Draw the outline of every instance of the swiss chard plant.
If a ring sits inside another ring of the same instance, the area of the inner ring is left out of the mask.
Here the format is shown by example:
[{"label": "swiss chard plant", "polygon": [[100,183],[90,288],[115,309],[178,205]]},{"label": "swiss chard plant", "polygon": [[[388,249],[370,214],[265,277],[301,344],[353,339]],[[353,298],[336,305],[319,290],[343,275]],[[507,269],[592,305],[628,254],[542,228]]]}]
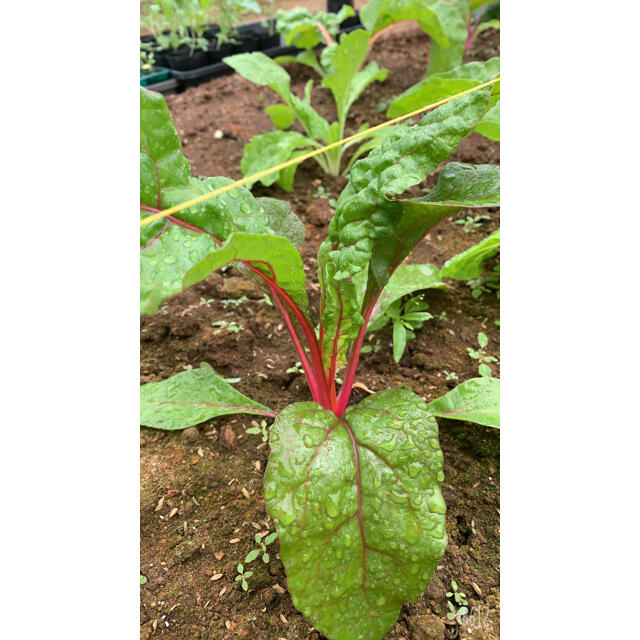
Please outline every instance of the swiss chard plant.
[{"label": "swiss chard plant", "polygon": [[[379,147],[353,165],[348,183],[337,201],[335,214],[318,255],[318,275],[321,297],[316,323],[308,303],[303,262],[297,249],[304,233],[300,222],[287,204],[271,199],[258,199],[239,187],[141,227],[141,311],[153,315],[169,297],[209,276],[212,271],[232,263],[261,285],[281,312],[309,386],[312,401],[293,403],[279,412],[253,401],[234,389],[207,364],[141,388],[141,424],[157,428],[181,429],[223,414],[246,413],[275,418],[268,438],[271,450],[265,476],[265,505],[275,522],[292,601],[314,626],[332,640],[380,640],[394,623],[404,601],[417,599],[426,587],[446,547],[445,506],[440,487],[444,478],[437,420],[439,416],[499,427],[499,381],[490,377],[467,380],[436,400],[427,402],[411,391],[399,388],[381,391],[352,406],[348,405],[367,328],[394,275],[415,246],[439,221],[464,209],[499,205],[499,170],[498,166],[445,163],[435,188],[419,198],[406,193],[449,158],[459,142],[475,128],[489,107],[489,90],[480,90],[452,101],[424,116],[419,124],[396,129]],[[141,89],[141,218],[231,182],[226,178],[192,178],[163,97]],[[341,387],[336,386],[337,373],[344,367]]]},{"label": "swiss chard plant", "polygon": [[[345,134],[346,121],[351,106],[372,82],[385,80],[388,70],[380,69],[374,60],[359,70],[366,57],[370,36],[365,30],[357,30],[342,36],[340,43],[330,42],[318,60],[314,51],[307,52],[316,62],[322,74],[321,86],[330,90],[335,103],[337,120],[330,122],[318,113],[310,104],[314,81],[309,79],[301,98],[293,93],[289,73],[274,60],[259,52],[240,54],[224,58],[224,62],[250,81],[271,88],[284,102],[268,106],[266,110],[277,130],[255,136],[244,148],[241,168],[244,175],[248,176],[342,139]],[[357,158],[377,145],[392,131],[387,127],[313,157],[325,172],[334,175],[348,171]],[[276,182],[287,191],[291,191],[297,164],[260,179],[263,185],[268,186]],[[345,168],[342,161],[345,150],[357,144],[355,151]],[[297,120],[304,133],[288,129]]]}]

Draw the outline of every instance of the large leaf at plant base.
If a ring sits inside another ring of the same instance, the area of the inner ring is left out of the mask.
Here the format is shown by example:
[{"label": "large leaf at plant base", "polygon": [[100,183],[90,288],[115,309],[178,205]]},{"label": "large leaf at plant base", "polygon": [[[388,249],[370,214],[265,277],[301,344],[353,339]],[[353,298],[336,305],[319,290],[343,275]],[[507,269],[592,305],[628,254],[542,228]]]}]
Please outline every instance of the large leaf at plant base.
[{"label": "large leaf at plant base", "polygon": [[173,225],[168,230],[141,252],[140,261],[140,315],[151,315],[156,313],[165,300],[184,289],[183,279],[185,274],[213,250],[216,245],[210,236],[198,233]]},{"label": "large leaf at plant base", "polygon": [[201,368],[182,372],[161,382],[144,384],[140,389],[141,405],[140,424],[145,426],[168,430],[179,430],[198,424],[217,416],[241,413],[264,415],[274,415],[269,409],[245,396],[231,386],[206,363],[202,363]]},{"label": "large leaf at plant base", "polygon": [[482,377],[468,380],[463,382],[443,396],[429,403],[428,408],[435,415],[441,417],[472,422],[483,425],[500,428],[500,380],[492,377]]},{"label": "large leaf at plant base", "polygon": [[[244,147],[241,168],[243,175],[248,176],[273,167],[290,159],[297,148],[308,148],[312,147],[312,141],[304,135],[294,131],[274,131],[263,134],[257,135]],[[278,181],[280,171],[262,177],[260,181],[263,185],[268,186]]]},{"label": "large leaf at plant base", "polygon": [[[162,188],[187,184],[190,174],[190,165],[182,153],[180,140],[171,119],[164,96],[151,92],[141,87],[140,94],[140,203],[155,208],[162,208]],[[140,245],[144,246],[164,228],[166,221],[160,220],[140,228]],[[141,211],[141,218],[149,216],[149,212]]]},{"label": "large leaf at plant base", "polygon": [[[456,212],[463,206],[490,206],[486,194],[488,186],[483,172],[474,172],[470,165],[450,164],[441,171],[440,180],[453,188],[435,190],[438,197],[405,200],[394,198],[421,181],[452,153],[462,138],[470,133],[484,113],[488,100],[488,91],[481,90],[452,101],[427,114],[417,126],[399,128],[386,138],[379,147],[353,165],[348,183],[337,202],[336,213],[329,226],[329,236],[320,249],[318,262],[323,301],[322,323],[325,330],[323,349],[325,361],[329,359],[337,343],[338,363],[343,361],[344,349],[355,336],[363,320],[363,314],[386,284],[393,269],[400,264],[419,240],[441,219]],[[352,277],[368,267],[367,288],[363,303],[359,304]],[[454,181],[457,174],[463,174],[468,182],[462,185]]]},{"label": "large leaf at plant base", "polygon": [[422,0],[418,2],[414,0],[369,0],[360,10],[360,19],[369,32],[377,33],[391,24],[405,20],[416,20],[420,26],[431,38],[431,58],[429,69],[432,74],[452,68],[461,63],[467,35],[466,22],[466,15],[463,15],[463,7],[458,7],[456,2],[449,0]]},{"label": "large leaf at plant base", "polygon": [[435,102],[488,81],[500,74],[499,61],[497,56],[485,62],[471,62],[441,73],[428,75],[415,85],[396,97],[391,104],[387,112],[387,117],[394,117],[408,113],[428,104]]},{"label": "large leaf at plant base", "polygon": [[273,280],[293,298],[304,313],[309,308],[305,286],[305,277],[302,260],[297,250],[288,239],[282,236],[258,234],[236,233],[230,236],[224,245],[212,251],[189,270],[183,279],[185,288],[203,280],[214,270],[236,260],[248,261]]},{"label": "large leaf at plant base", "polygon": [[443,278],[449,278],[461,280],[467,280],[479,277],[482,273],[484,261],[495,254],[500,246],[500,228],[485,239],[461,253],[446,261],[441,270],[439,275]]},{"label": "large leaf at plant base", "polygon": [[[442,282],[439,269],[434,264],[402,264],[395,271],[384,288],[375,305],[368,331],[374,331],[383,327],[389,319],[384,317],[384,311],[399,298],[412,293],[430,288],[447,289],[446,283]],[[380,323],[384,318],[384,322]]]},{"label": "large leaf at plant base", "polygon": [[439,447],[437,425],[425,402],[408,390],[397,389],[380,392],[347,409],[341,419],[314,402],[293,404],[282,411],[270,431],[271,452],[265,475],[265,497],[268,511],[276,522],[280,544],[280,553],[288,578],[288,590],[297,609],[310,619],[316,629],[333,640],[380,640],[396,620],[403,602],[417,599],[425,589],[446,546],[445,505],[439,486],[443,479],[443,456]]},{"label": "large leaf at plant base", "polygon": [[223,62],[231,67],[238,73],[250,81],[262,86],[267,86],[276,92],[287,103],[291,94],[290,87],[290,76],[281,66],[272,59],[260,52],[253,52],[234,55],[223,58]]},{"label": "large leaf at plant base", "polygon": [[320,12],[314,15],[307,8],[297,7],[289,11],[279,10],[277,14],[277,30],[284,38],[287,45],[292,45],[304,49],[311,49],[325,40],[317,27],[316,22],[320,22],[334,38],[342,22],[355,14],[353,7],[344,4],[337,13],[326,13]]},{"label": "large leaf at plant base", "polygon": [[292,211],[290,203],[278,199],[267,197],[256,197],[258,204],[262,206],[269,221],[269,225],[276,235],[282,236],[288,239],[295,248],[299,249],[305,237],[305,229],[304,225],[298,216]]}]

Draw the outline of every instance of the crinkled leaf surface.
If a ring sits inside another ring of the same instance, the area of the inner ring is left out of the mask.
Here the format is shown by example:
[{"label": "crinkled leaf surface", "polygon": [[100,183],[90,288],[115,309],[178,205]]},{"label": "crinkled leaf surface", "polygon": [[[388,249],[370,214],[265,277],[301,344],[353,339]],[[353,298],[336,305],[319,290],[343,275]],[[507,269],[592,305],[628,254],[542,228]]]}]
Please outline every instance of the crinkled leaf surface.
[{"label": "crinkled leaf surface", "polygon": [[230,236],[223,246],[216,248],[190,269],[183,280],[185,288],[203,280],[214,270],[234,260],[248,261],[272,279],[293,298],[304,313],[309,308],[305,286],[305,277],[302,260],[298,251],[287,238],[281,236],[258,234],[235,233]]},{"label": "crinkled leaf surface", "polygon": [[435,415],[441,417],[472,422],[483,425],[500,428],[500,380],[492,377],[482,377],[468,380],[463,382],[443,396],[428,404],[428,408]]},{"label": "crinkled leaf surface", "polygon": [[404,600],[416,600],[425,589],[446,546],[445,505],[439,486],[445,477],[436,421],[423,401],[409,390],[395,389],[378,393],[347,409],[341,419],[313,402],[293,404],[280,413],[270,432],[271,453],[265,476],[265,497],[269,513],[276,521],[281,546],[280,554],[288,576],[288,588],[296,608],[312,621],[313,626],[332,640],[380,640],[396,620]]},{"label": "crinkled leaf surface", "polygon": [[495,57],[485,62],[471,62],[442,73],[428,75],[415,85],[411,87],[394,99],[387,112],[387,117],[395,117],[415,110],[423,106],[463,91],[488,81],[495,77],[499,74],[499,58]]},{"label": "crinkled leaf surface", "polygon": [[485,239],[461,253],[446,261],[441,270],[439,275],[443,278],[449,278],[461,280],[466,280],[479,277],[483,269],[483,262],[490,257],[494,255],[500,246],[500,228]]},{"label": "crinkled leaf surface", "polygon": [[305,229],[304,225],[298,216],[292,211],[290,203],[278,199],[267,197],[259,197],[255,199],[263,208],[269,222],[269,225],[276,235],[282,236],[288,239],[295,248],[299,249],[304,239],[305,233]]},{"label": "crinkled leaf surface", "polygon": [[[329,236],[320,248],[318,260],[320,282],[322,291],[323,353],[327,363],[337,348],[338,362],[342,362],[345,348],[355,336],[363,320],[363,313],[387,283],[392,272],[404,259],[422,237],[441,219],[456,212],[463,206],[473,206],[474,180],[479,177],[483,180],[478,194],[485,202],[487,186],[484,175],[457,163],[443,167],[440,178],[448,186],[434,189],[435,197],[403,200],[395,198],[412,186],[419,183],[444,160],[450,157],[462,138],[470,133],[484,113],[489,97],[488,91],[481,90],[452,101],[427,114],[417,126],[399,128],[388,136],[379,147],[353,165],[349,182],[338,199],[335,215],[329,226]],[[367,289],[361,305],[352,277],[368,268]],[[465,181],[455,179],[464,173]]]},{"label": "crinkled leaf surface", "polygon": [[140,421],[142,425],[167,430],[179,430],[198,424],[217,416],[241,413],[264,415],[273,415],[268,408],[252,400],[236,390],[214,371],[207,363],[202,363],[201,368],[183,372],[161,382],[144,384],[141,388],[141,412]]},{"label": "crinkled leaf surface", "polygon": [[[274,131],[256,136],[244,147],[241,168],[243,175],[248,176],[267,169],[289,160],[297,148],[309,148],[312,143],[306,136],[294,131]],[[268,186],[276,182],[281,172],[276,172],[262,177],[260,181],[263,185]]]}]

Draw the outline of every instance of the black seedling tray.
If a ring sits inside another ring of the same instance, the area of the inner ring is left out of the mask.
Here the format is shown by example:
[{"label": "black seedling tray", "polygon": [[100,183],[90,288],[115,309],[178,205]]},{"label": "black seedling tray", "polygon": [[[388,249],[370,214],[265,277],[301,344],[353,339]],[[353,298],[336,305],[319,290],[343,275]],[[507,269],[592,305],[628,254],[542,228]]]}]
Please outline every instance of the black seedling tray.
[{"label": "black seedling tray", "polygon": [[[224,44],[218,47],[215,37],[219,29],[217,25],[210,25],[205,35],[210,41],[208,52],[196,51],[192,57],[187,55],[185,49],[177,52],[155,52],[156,64],[169,67],[177,85],[172,89],[161,87],[162,83],[146,87],[159,92],[181,91],[190,86],[195,86],[208,79],[233,72],[233,69],[221,61],[223,57],[245,52],[259,51],[271,58],[298,53],[301,49],[286,45],[279,34],[269,35],[269,30],[258,21],[238,26],[241,44],[237,45]],[[347,33],[362,27],[358,15],[344,21],[339,34]],[[153,36],[142,36],[141,41],[146,42],[153,41]]]}]

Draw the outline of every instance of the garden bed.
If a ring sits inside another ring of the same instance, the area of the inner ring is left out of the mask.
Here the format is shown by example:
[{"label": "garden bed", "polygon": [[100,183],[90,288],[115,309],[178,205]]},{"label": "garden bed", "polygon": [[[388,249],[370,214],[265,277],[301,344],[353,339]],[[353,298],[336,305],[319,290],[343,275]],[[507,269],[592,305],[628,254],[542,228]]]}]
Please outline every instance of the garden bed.
[{"label": "garden bed", "polygon": [[[250,638],[254,640],[295,640],[323,638],[291,604],[277,542],[270,546],[270,562],[253,561],[246,594],[235,580],[237,566],[254,546],[254,533],[276,530],[265,509],[262,484],[269,449],[259,436],[246,434],[253,416],[221,417],[179,433],[141,428],[141,572],[148,580],[142,587],[141,634],[145,639],[154,635],[179,640]],[[141,382],[156,382],[207,361],[224,377],[239,377],[236,389],[276,410],[311,398],[301,374],[284,372],[298,360],[276,309],[264,303],[262,294],[230,268],[173,297],[155,316],[143,318],[141,328]],[[454,579],[480,613],[483,624],[466,638],[499,638],[499,431],[484,426],[440,420],[440,439],[445,461],[443,491],[447,506],[448,547],[428,588],[417,602],[405,605],[387,639],[426,640],[444,638],[447,607],[445,593]],[[356,380],[374,391],[403,385],[429,400],[442,395],[457,383],[445,380],[445,371],[455,371],[460,381],[477,376],[477,362],[469,357],[466,348],[476,346],[476,334],[482,330],[489,338],[488,352],[499,357],[499,301],[488,293],[475,298],[466,284],[450,281],[449,291],[427,290],[425,297],[435,317],[446,311],[446,318],[429,320],[410,343],[399,365],[392,360],[390,327],[371,335],[383,348],[362,356]],[[273,128],[263,108],[275,100],[272,92],[235,75],[215,79],[166,99],[194,175],[241,177],[239,167],[243,146],[255,135]],[[412,25],[400,25],[375,43],[369,56],[391,72],[386,83],[372,85],[355,105],[348,121],[349,134],[365,122],[372,125],[386,120],[380,105],[418,81],[423,75],[428,57],[428,37]],[[347,180],[322,175],[313,159],[299,166],[291,195],[276,187],[255,186],[252,193],[287,199],[306,225],[306,239],[301,252],[309,271],[316,268],[315,257],[332,214],[328,199],[337,197]],[[413,251],[410,262],[431,262],[441,267],[446,259],[474,244],[499,227],[499,210],[488,210],[489,220],[469,230],[449,219],[444,221]],[[452,159],[464,162],[499,163],[499,145],[475,134],[464,140]],[[489,30],[479,36],[464,62],[498,56],[498,33]],[[294,90],[299,93],[312,73],[298,65],[288,65]],[[217,333],[211,323],[222,319],[243,329]],[[313,102],[321,115],[330,116],[330,100]],[[319,291],[309,291],[311,308],[317,309]],[[492,374],[499,378],[499,363],[495,363]]]}]

